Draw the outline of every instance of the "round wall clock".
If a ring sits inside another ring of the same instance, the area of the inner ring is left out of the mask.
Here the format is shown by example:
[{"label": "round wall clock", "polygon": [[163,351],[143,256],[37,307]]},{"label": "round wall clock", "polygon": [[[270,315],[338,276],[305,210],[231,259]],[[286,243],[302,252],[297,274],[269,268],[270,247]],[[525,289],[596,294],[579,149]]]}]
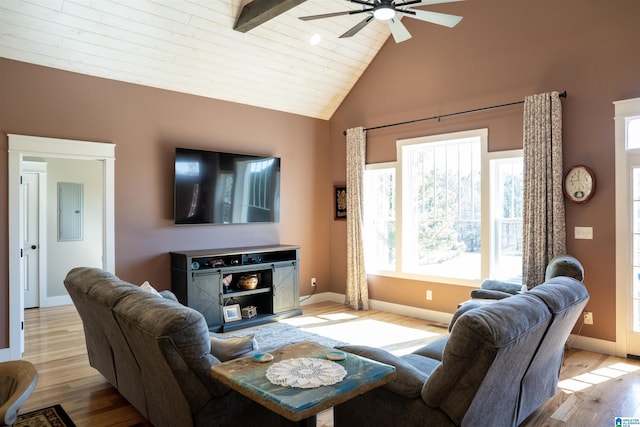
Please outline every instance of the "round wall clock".
[{"label": "round wall clock", "polygon": [[594,174],[587,166],[581,165],[574,165],[565,174],[563,182],[563,189],[566,197],[573,203],[585,203],[592,198],[596,188],[596,179]]}]

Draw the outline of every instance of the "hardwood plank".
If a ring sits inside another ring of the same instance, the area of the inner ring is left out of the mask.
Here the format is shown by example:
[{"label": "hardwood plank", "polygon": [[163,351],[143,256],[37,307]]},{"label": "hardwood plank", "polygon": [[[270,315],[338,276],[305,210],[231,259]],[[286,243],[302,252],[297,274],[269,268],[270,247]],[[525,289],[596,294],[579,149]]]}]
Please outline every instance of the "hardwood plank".
[{"label": "hardwood plank", "polygon": [[[81,322],[74,306],[65,306],[25,310],[25,352],[23,358],[34,363],[39,371],[40,379],[36,389],[20,410],[24,412],[60,403],[78,426],[151,426],[95,369],[89,366]],[[567,349],[565,356],[558,393],[530,416],[522,425],[526,427],[560,427],[613,425],[613,417],[640,417],[640,361],[615,357],[576,349]],[[311,332],[326,334],[340,332],[338,340],[352,333],[349,341],[384,347],[398,355],[448,332],[445,325],[379,311],[356,312],[340,304],[324,302],[303,307],[303,315],[285,320]],[[362,322],[372,322],[388,331],[395,325],[402,334],[410,327],[418,338],[405,342],[390,341],[384,334],[362,334]],[[318,427],[333,427],[332,411],[328,410],[318,415]]]}]

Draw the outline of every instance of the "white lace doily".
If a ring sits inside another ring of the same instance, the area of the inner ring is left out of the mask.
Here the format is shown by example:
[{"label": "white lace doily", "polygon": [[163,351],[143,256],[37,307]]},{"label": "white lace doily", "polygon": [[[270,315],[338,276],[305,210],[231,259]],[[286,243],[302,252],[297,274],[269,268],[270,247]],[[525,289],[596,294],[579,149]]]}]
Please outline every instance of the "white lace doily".
[{"label": "white lace doily", "polygon": [[267,379],[273,384],[299,388],[312,388],[335,384],[341,381],[346,376],[347,372],[342,366],[335,362],[323,359],[313,358],[295,358],[281,361],[274,364],[267,369],[266,374]]}]

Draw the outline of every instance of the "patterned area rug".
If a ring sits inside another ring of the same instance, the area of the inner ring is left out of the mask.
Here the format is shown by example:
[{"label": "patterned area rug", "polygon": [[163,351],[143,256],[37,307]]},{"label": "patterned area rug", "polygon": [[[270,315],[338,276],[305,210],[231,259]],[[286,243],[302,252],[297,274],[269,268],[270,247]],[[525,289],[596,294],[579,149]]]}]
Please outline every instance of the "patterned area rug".
[{"label": "patterned area rug", "polygon": [[63,409],[61,405],[57,405],[45,408],[19,415],[14,427],[76,427],[73,422]]},{"label": "patterned area rug", "polygon": [[269,324],[223,334],[219,335],[231,337],[234,336],[244,336],[248,334],[253,334],[258,345],[258,349],[262,351],[272,350],[288,344],[304,341],[312,341],[330,347],[347,344],[347,343],[309,332],[303,330],[297,327],[283,323],[273,323]]}]

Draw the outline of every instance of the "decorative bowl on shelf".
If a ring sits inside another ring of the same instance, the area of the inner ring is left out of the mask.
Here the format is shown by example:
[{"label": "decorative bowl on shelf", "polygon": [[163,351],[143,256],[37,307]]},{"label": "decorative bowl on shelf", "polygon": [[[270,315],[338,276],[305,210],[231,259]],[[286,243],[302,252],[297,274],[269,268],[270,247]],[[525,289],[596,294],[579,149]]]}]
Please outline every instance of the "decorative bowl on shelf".
[{"label": "decorative bowl on shelf", "polygon": [[243,275],[239,278],[237,283],[239,288],[243,290],[252,290],[256,288],[258,284],[258,278],[257,274],[251,274],[249,275]]}]

